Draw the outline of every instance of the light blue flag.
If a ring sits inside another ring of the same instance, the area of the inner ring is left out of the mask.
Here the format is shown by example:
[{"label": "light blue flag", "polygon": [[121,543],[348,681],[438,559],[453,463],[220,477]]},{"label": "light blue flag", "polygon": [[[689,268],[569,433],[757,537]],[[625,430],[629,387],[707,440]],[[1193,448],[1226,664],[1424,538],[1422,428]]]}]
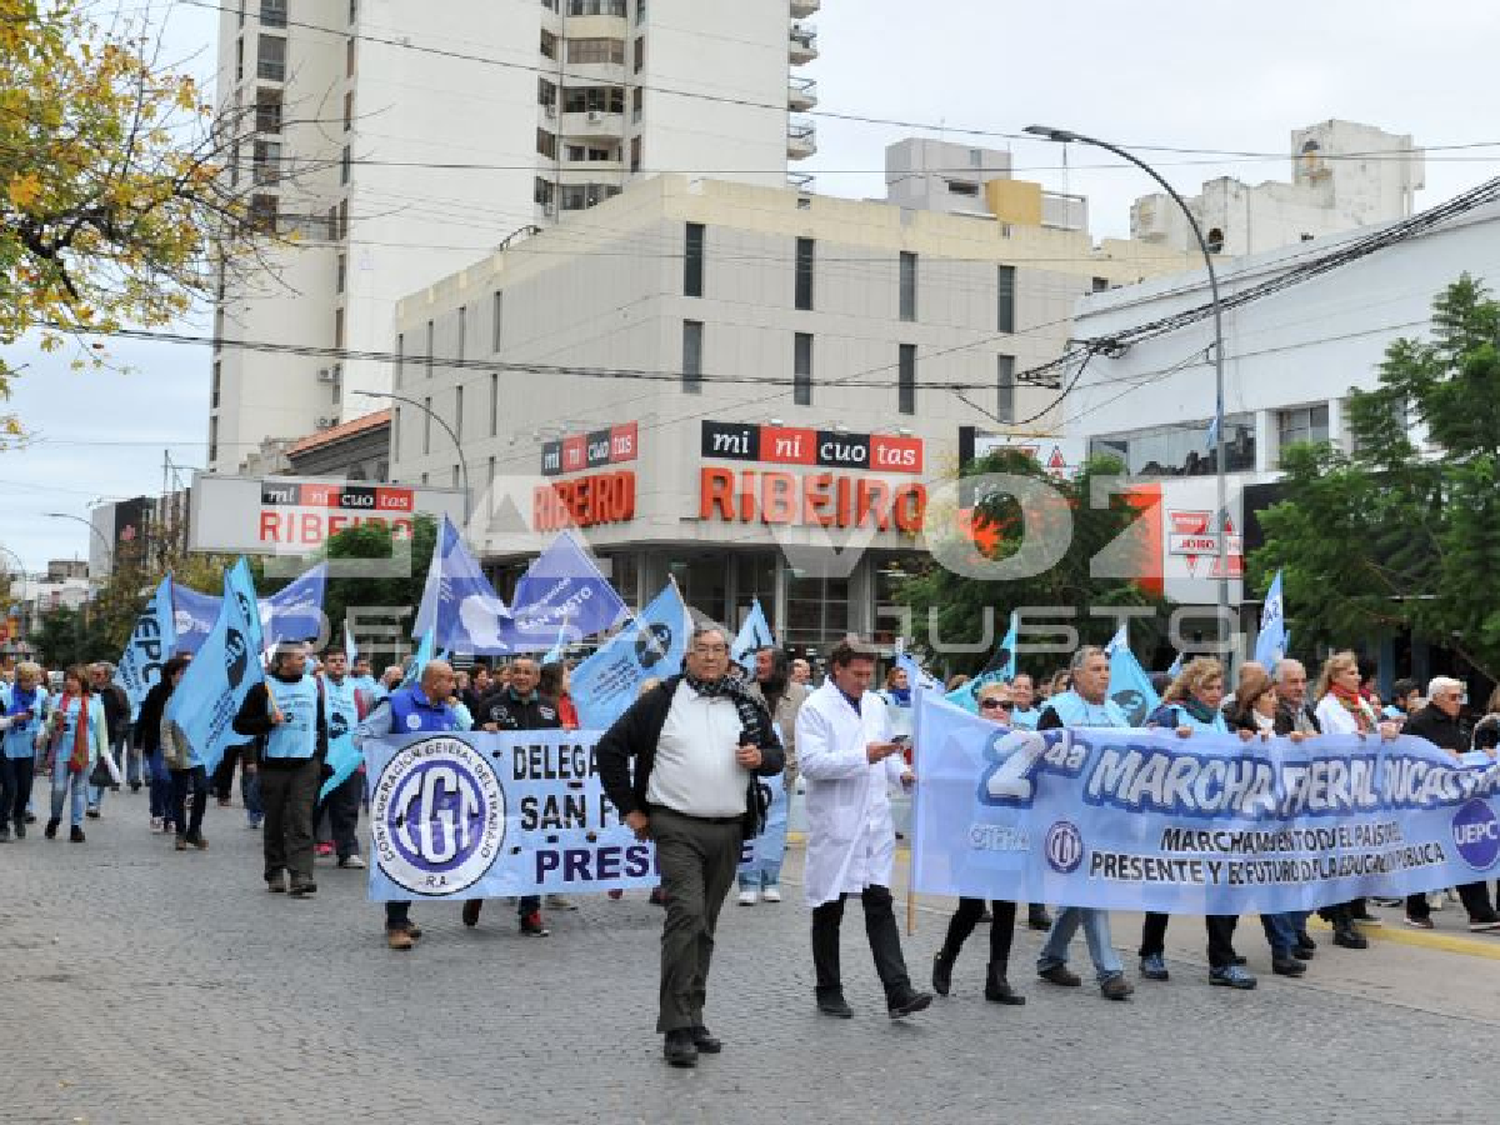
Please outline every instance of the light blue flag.
[{"label": "light blue flag", "polygon": [[1146,719],[1160,704],[1160,698],[1147,674],[1131,650],[1128,641],[1128,624],[1122,625],[1107,650],[1110,657],[1110,697],[1122,710],[1133,727],[1144,726]]},{"label": "light blue flag", "polygon": [[[260,627],[266,648],[284,641],[310,640],[321,636],[323,624],[322,610],[326,587],[327,563],[319,563],[279,591],[259,601]],[[179,652],[197,654],[219,617],[222,597],[195,591],[174,582],[172,588],[175,626]]]},{"label": "light blue flag", "polygon": [[434,647],[466,654],[503,654],[513,651],[501,637],[502,624],[511,612],[495,591],[465,544],[459,531],[445,515],[436,544],[412,634],[414,640],[433,633]]},{"label": "light blue flag", "polygon": [[731,649],[731,658],[753,675],[755,669],[755,658],[758,650],[775,644],[774,636],[757,597],[740,629]]},{"label": "light blue flag", "polygon": [[1212,453],[1216,452],[1218,443],[1219,433],[1218,417],[1216,416],[1209,421],[1205,436],[1205,445],[1208,452]]},{"label": "light blue flag", "polygon": [[552,647],[542,658],[541,663],[561,663],[565,658],[568,641],[566,626],[558,629],[557,639]]},{"label": "light blue flag", "polygon": [[264,679],[259,657],[263,649],[261,627],[249,565],[242,556],[225,575],[224,593],[218,619],[168,701],[166,717],[178,724],[201,764],[212,774],[228,746],[245,740],[231,729],[233,720],[250,689]]},{"label": "light blue flag", "polygon": [[402,682],[401,687],[409,687],[419,683],[423,668],[435,658],[435,640],[433,632],[430,630],[422,635],[407,672]]},{"label": "light blue flag", "polygon": [[1184,653],[1178,652],[1173,661],[1167,670],[1167,674],[1174,678],[1181,673],[1184,663]]},{"label": "light blue flag", "polygon": [[544,651],[552,645],[560,628],[566,627],[575,640],[606,631],[630,611],[573,535],[563,531],[533,563],[518,582],[513,599],[511,619],[503,624],[500,634],[513,651]]},{"label": "light blue flag", "polygon": [[1016,647],[1018,643],[1018,615],[1013,612],[1010,618],[1008,630],[984,671],[944,697],[947,701],[977,715],[976,694],[981,687],[994,682],[1009,682],[1016,674]]},{"label": "light blue flag", "polygon": [[902,652],[895,657],[895,664],[906,672],[909,686],[913,692],[920,690],[925,691],[941,691],[941,684],[921,667],[909,654]]},{"label": "light blue flag", "polygon": [[162,578],[154,596],[138,617],[114,675],[114,681],[126,694],[133,715],[137,712],[147,692],[160,679],[161,665],[175,653],[177,641],[172,599],[171,577]]},{"label": "light blue flag", "polygon": [[571,693],[577,707],[582,729],[604,731],[636,700],[641,684],[652,678],[664,679],[681,671],[690,625],[685,605],[675,583],[669,583],[634,620],[573,671]]},{"label": "light blue flag", "polygon": [[1254,659],[1268,670],[1274,670],[1276,665],[1284,656],[1287,649],[1287,641],[1285,625],[1285,609],[1282,585],[1282,572],[1278,570],[1270,586],[1263,606],[1260,628],[1255,650]]}]

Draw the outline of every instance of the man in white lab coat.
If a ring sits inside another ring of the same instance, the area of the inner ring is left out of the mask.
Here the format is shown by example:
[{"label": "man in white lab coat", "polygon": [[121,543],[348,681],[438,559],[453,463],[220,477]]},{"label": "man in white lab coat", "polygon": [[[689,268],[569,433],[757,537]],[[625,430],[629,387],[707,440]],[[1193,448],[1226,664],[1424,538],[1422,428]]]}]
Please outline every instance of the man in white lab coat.
[{"label": "man in white lab coat", "polygon": [[805,893],[813,912],[812,937],[819,1011],[841,1018],[853,1017],[842,991],[839,936],[845,894],[860,894],[866,919],[866,929],[891,1018],[900,1018],[929,1007],[933,995],[913,989],[905,965],[889,887],[895,850],[895,836],[888,795],[889,786],[912,781],[901,754],[904,744],[891,741],[886,704],[869,689],[875,673],[875,652],[855,642],[845,640],[831,652],[829,677],[800,708],[795,728],[802,775],[805,779],[807,835]]}]

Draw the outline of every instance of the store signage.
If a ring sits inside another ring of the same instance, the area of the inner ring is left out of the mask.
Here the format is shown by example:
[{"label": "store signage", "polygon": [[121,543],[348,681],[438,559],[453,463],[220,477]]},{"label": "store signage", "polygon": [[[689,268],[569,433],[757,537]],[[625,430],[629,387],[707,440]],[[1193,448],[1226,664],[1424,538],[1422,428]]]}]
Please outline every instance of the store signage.
[{"label": "store signage", "polygon": [[532,528],[537,532],[561,530],[570,527],[585,528],[607,524],[628,522],[635,517],[636,489],[636,474],[627,470],[581,477],[571,480],[545,483],[534,487]]},{"label": "store signage", "polygon": [[191,495],[190,548],[196,551],[260,554],[302,554],[323,547],[330,537],[355,526],[377,524],[390,527],[399,535],[410,535],[416,516],[427,515],[439,520],[445,514],[459,522],[464,518],[462,492],[458,490],[289,478],[249,478],[196,473]]},{"label": "store signage", "polygon": [[638,451],[638,423],[630,423],[571,436],[545,443],[541,446],[541,475],[553,476],[637,460]]},{"label": "store signage", "polygon": [[703,421],[700,454],[705,458],[869,471],[921,474],[923,470],[923,444],[920,438],[875,434],[853,434],[834,431],[739,423]]},{"label": "store signage", "polygon": [[765,470],[737,470],[725,467],[705,466],[700,469],[700,519],[841,528],[871,527],[914,534],[922,530],[927,498],[925,485],[907,482],[897,484],[874,477],[856,477],[828,472],[799,476],[789,472]]}]

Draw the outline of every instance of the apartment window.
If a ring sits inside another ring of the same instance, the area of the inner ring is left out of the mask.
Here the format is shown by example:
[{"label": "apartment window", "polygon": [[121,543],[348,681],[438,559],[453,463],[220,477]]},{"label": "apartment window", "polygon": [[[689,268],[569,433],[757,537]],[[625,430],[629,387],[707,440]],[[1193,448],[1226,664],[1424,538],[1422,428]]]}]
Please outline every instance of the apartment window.
[{"label": "apartment window", "polygon": [[684,296],[701,298],[703,294],[705,239],[705,226],[699,223],[686,223],[684,275]]},{"label": "apartment window", "polygon": [[209,429],[208,458],[211,463],[218,460],[218,429],[219,421],[217,417],[210,417]]},{"label": "apartment window", "polygon": [[553,11],[558,11],[558,0],[541,0],[541,6]]},{"label": "apartment window", "polygon": [[354,93],[352,90],[345,93],[343,101],[343,127],[346,132],[352,130]]},{"label": "apartment window", "polygon": [[236,39],[236,52],[235,75],[236,82],[242,80],[244,76],[244,66],[245,46],[243,37]]},{"label": "apartment window", "polygon": [[492,296],[492,353],[498,353],[502,350],[503,330],[503,291],[495,291]]},{"label": "apartment window", "polygon": [[457,312],[457,360],[460,365],[465,360],[466,349],[467,323],[467,311],[466,306],[460,306]]},{"label": "apartment window", "polygon": [[356,42],[354,38],[350,37],[346,42],[346,76],[351,78],[355,75]]},{"label": "apartment window", "polygon": [[350,146],[344,145],[342,152],[340,166],[341,184],[346,185],[350,182],[351,174],[352,155]]},{"label": "apartment window", "polygon": [[396,352],[394,376],[394,384],[397,389],[401,389],[404,372],[404,345],[405,341],[404,334],[398,334],[396,345]]},{"label": "apartment window", "polygon": [[331,400],[333,405],[340,405],[342,397],[342,390],[343,372],[341,364],[335,364],[332,369]]},{"label": "apartment window", "polygon": [[538,153],[550,159],[556,159],[557,151],[557,139],[556,135],[546,130],[538,128],[536,145]]},{"label": "apartment window", "polygon": [[551,181],[541,177],[536,177],[534,183],[534,202],[550,213],[554,204],[554,185]]},{"label": "apartment window", "polygon": [[216,408],[220,405],[221,382],[221,362],[215,361],[212,366],[211,408]]},{"label": "apartment window", "polygon": [[1301,442],[1324,442],[1329,440],[1329,409],[1326,403],[1277,411],[1278,439],[1278,448],[1283,451],[1290,445]]},{"label": "apartment window", "polygon": [[538,104],[545,107],[556,107],[558,91],[555,84],[545,78],[538,78]]},{"label": "apartment window", "polygon": [[643,71],[645,59],[645,39],[643,35],[634,39],[633,64],[633,72],[638,74]]},{"label": "apartment window", "polygon": [[345,311],[341,308],[335,310],[334,319],[334,345],[335,349],[342,349],[344,344]]},{"label": "apartment window", "polygon": [[601,87],[570,87],[563,92],[563,110],[568,113],[623,113],[624,109],[625,92],[623,87],[599,86]]},{"label": "apartment window", "polygon": [[812,405],[813,336],[809,333],[795,333],[794,338],[794,404],[803,406]]},{"label": "apartment window", "polygon": [[271,185],[277,183],[280,177],[281,147],[280,143],[258,140],[254,142],[252,164],[253,182],[258,185]]},{"label": "apartment window", "polygon": [[1110,287],[1110,283],[1108,278],[1096,276],[1091,279],[1091,292],[1098,293],[1107,291]]},{"label": "apartment window", "polygon": [[567,62],[571,64],[612,64],[621,65],[624,61],[624,42],[618,39],[602,38],[580,38],[567,40]]},{"label": "apartment window", "polygon": [[795,308],[799,310],[812,310],[814,297],[814,279],[815,241],[810,238],[798,238],[796,242],[795,261],[795,287],[794,300]]},{"label": "apartment window", "polygon": [[703,322],[687,320],[683,322],[683,358],[682,375],[683,391],[690,393],[700,393],[702,388]]},{"label": "apartment window", "polygon": [[632,122],[638,123],[642,120],[643,112],[644,89],[641,87],[635,87],[632,92]]},{"label": "apartment window", "polygon": [[428,455],[431,451],[432,398],[428,396],[423,399],[424,413],[423,454]]},{"label": "apartment window", "polygon": [[979,193],[979,186],[976,182],[948,180],[946,186],[949,194],[967,197],[977,197]]},{"label": "apartment window", "polygon": [[596,205],[606,199],[619,194],[622,190],[619,185],[591,183],[589,184],[567,185],[562,186],[561,206],[563,210],[582,210]]},{"label": "apartment window", "polygon": [[339,203],[338,208],[339,239],[346,238],[349,230],[348,207],[348,200],[344,199]]},{"label": "apartment window", "polygon": [[636,8],[635,21],[637,25],[644,23],[646,18],[647,8],[647,0],[637,0]]},{"label": "apartment window", "polygon": [[640,171],[642,164],[642,138],[638,136],[631,138],[630,147],[630,171],[633,173]]},{"label": "apartment window", "polygon": [[286,28],[287,12],[286,0],[261,0],[260,7],[260,22],[264,27]]},{"label": "apartment window", "polygon": [[358,0],[349,0],[348,21],[351,25],[357,21],[358,4]]},{"label": "apartment window", "polygon": [[238,0],[238,25],[241,29],[244,27],[246,16],[246,10],[247,4],[246,0]]},{"label": "apartment window", "polygon": [[540,51],[543,56],[549,59],[557,59],[557,38],[555,34],[542,29],[540,36]]},{"label": "apartment window", "polygon": [[464,418],[464,386],[457,386],[455,390],[455,408],[453,430],[460,443],[464,432],[463,422]]},{"label": "apartment window", "polygon": [[917,273],[918,259],[915,253],[901,252],[899,263],[899,319],[906,322],[914,322],[917,318]]},{"label": "apartment window", "polygon": [[278,36],[260,35],[258,39],[257,58],[257,76],[262,79],[274,81],[284,81],[286,74],[286,39]]},{"label": "apartment window", "polygon": [[1015,397],[1016,388],[1015,369],[1015,357],[1010,355],[998,355],[997,360],[997,402],[996,419],[1003,423],[1012,423],[1016,422]]},{"label": "apartment window", "polygon": [[626,0],[569,0],[568,14],[572,16],[603,15],[622,17],[626,17]]},{"label": "apartment window", "polygon": [[579,145],[569,145],[565,147],[565,159],[570,162],[583,162],[585,159],[585,146]]},{"label": "apartment window", "polygon": [[283,95],[281,89],[269,88],[258,88],[256,92],[255,117],[255,132],[276,134],[281,132],[283,115]]},{"label": "apartment window", "polygon": [[1005,333],[1014,333],[1016,321],[1015,315],[1016,293],[1016,271],[1014,266],[1000,265],[998,271],[997,331]]},{"label": "apartment window", "polygon": [[251,196],[248,221],[252,228],[269,233],[275,233],[278,219],[278,201],[276,196],[267,194],[256,194]]},{"label": "apartment window", "polygon": [[491,437],[498,436],[499,400],[499,374],[492,372],[490,378],[489,425],[489,432]]},{"label": "apartment window", "polygon": [[916,359],[917,349],[915,345],[903,344],[899,346],[898,381],[898,413],[910,415],[915,413],[916,383]]}]

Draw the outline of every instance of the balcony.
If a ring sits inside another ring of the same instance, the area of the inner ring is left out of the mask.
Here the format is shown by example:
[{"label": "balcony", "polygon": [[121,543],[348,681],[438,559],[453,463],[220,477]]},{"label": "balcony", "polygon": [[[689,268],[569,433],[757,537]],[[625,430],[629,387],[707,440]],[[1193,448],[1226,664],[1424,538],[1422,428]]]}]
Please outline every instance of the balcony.
[{"label": "balcony", "polygon": [[788,124],[787,141],[787,154],[789,159],[796,160],[805,159],[815,154],[817,150],[815,125],[810,122],[793,121]]},{"label": "balcony", "polygon": [[818,104],[817,81],[813,79],[793,76],[789,78],[788,89],[788,105],[790,110],[794,112],[804,112],[812,109]]},{"label": "balcony", "polygon": [[804,19],[818,12],[821,7],[821,0],[790,0],[790,14],[793,19]]},{"label": "balcony", "polygon": [[568,137],[589,138],[608,138],[617,141],[624,135],[624,114],[597,111],[563,113],[561,119],[561,134]]},{"label": "balcony", "polygon": [[819,54],[817,43],[817,29],[809,25],[793,24],[789,32],[789,55],[791,63],[795,65],[803,65],[811,62],[817,58]]}]

